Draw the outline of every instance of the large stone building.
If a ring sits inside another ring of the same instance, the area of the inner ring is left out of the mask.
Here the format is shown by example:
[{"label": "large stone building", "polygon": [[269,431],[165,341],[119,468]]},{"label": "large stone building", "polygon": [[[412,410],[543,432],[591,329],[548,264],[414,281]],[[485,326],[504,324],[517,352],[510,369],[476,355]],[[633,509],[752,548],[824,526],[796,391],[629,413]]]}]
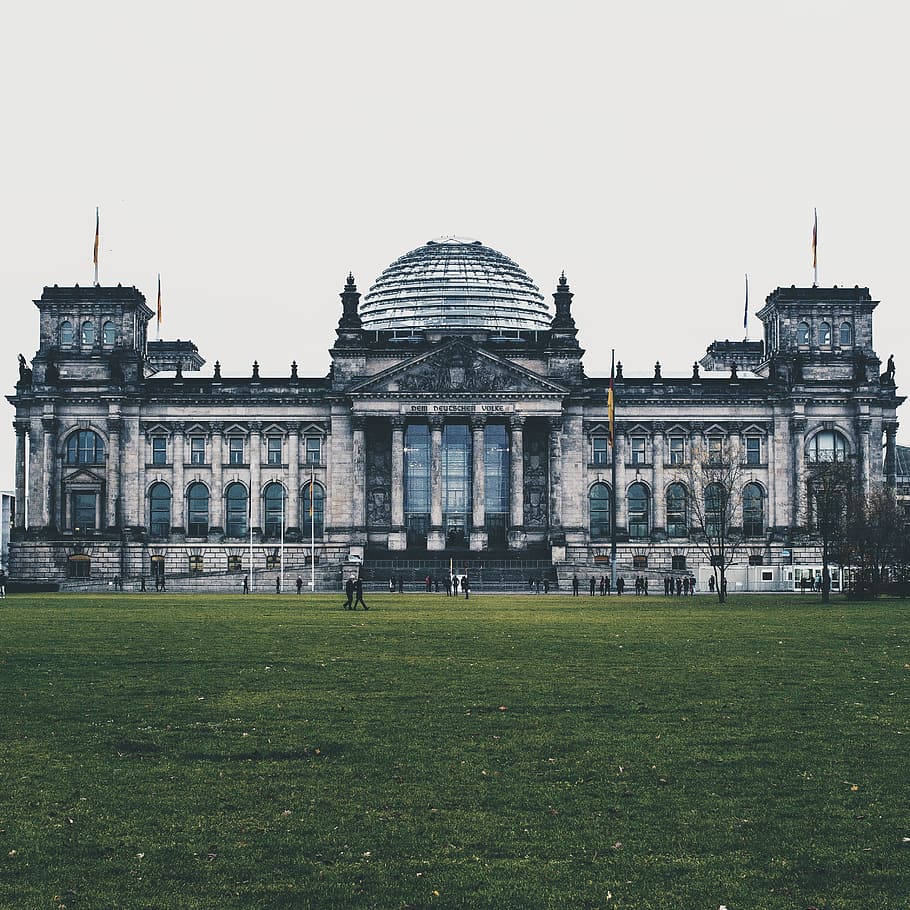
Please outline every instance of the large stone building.
[{"label": "large stone building", "polygon": [[567,279],[560,276],[551,307],[519,265],[477,241],[444,237],[403,255],[382,273],[363,300],[348,276],[328,376],[260,376],[256,363],[249,377],[197,376],[204,362],[192,342],[148,342],[147,325],[153,314],[139,290],[120,287],[47,287],[38,301],[41,342],[30,365],[23,361],[15,393],[16,511],[10,559],[12,574],[22,579],[97,582],[165,574],[169,582],[235,586],[251,565],[258,580],[281,568],[308,578],[314,554],[320,587],[338,584],[346,567],[361,563],[375,577],[401,571],[416,578],[452,562],[467,565],[476,580],[549,573],[552,579],[603,572],[612,534],[612,464],[615,451],[615,525],[620,573],[698,572],[706,558],[694,543],[691,495],[680,473],[696,451],[736,451],[746,477],[741,518],[748,539],[740,557],[772,585],[781,580],[774,568],[817,559],[806,492],[808,464],[833,455],[850,459],[862,487],[895,480],[898,395],[892,366],[883,372],[873,344],[873,300],[866,288],[778,288],[758,314],[765,331],[760,342],[714,342],[687,378],[627,377],[617,368],[615,449],[609,445],[608,379],[586,376]]}]

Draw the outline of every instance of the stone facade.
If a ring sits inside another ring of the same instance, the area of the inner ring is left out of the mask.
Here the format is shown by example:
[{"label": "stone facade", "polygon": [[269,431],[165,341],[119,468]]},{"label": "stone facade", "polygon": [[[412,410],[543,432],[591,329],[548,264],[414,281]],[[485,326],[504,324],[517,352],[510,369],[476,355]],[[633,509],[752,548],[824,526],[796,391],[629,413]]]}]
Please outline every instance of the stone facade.
[{"label": "stone facade", "polygon": [[756,496],[751,535],[742,552],[742,561],[769,566],[816,558],[806,493],[808,460],[828,445],[852,460],[859,485],[894,482],[898,397],[892,367],[883,372],[872,343],[873,300],[866,288],[791,288],[774,290],[758,315],[765,327],[762,342],[715,342],[689,378],[638,378],[615,374],[615,441],[609,445],[608,380],[586,377],[566,279],[558,281],[549,331],[419,326],[407,332],[365,329],[359,316],[360,295],[349,276],[328,377],[312,377],[260,377],[257,364],[248,378],[192,375],[204,362],[192,342],[148,344],[147,327],[152,311],[136,288],[46,288],[39,301],[40,345],[9,400],[16,406],[16,505],[9,569],[19,579],[105,585],[116,576],[134,585],[162,570],[170,581],[232,589],[252,567],[254,578],[273,581],[283,558],[285,577],[317,575],[317,588],[337,585],[346,566],[394,557],[425,558],[544,560],[556,567],[556,575],[602,573],[609,547],[615,459],[615,526],[620,570],[654,575],[699,569],[706,559],[690,537],[692,516],[678,514],[669,491],[695,453],[717,445],[737,453]]}]

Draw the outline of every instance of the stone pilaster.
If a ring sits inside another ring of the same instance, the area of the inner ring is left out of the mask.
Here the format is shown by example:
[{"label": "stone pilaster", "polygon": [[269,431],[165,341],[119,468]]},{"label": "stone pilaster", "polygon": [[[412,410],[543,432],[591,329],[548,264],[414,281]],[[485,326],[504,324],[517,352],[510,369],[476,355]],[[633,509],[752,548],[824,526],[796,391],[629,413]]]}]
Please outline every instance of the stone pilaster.
[{"label": "stone pilaster", "polygon": [[120,443],[122,420],[118,413],[107,418],[108,448],[106,479],[106,514],[102,522],[102,527],[112,528],[121,527],[122,523],[120,504],[121,459],[121,443]]},{"label": "stone pilaster", "polygon": [[804,452],[805,442],[804,438],[808,420],[803,416],[792,416],[790,420],[790,475],[792,479],[791,505],[789,523],[791,527],[795,527],[808,524],[807,481]]},{"label": "stone pilaster", "polygon": [[172,502],[172,530],[176,535],[184,534],[186,526],[185,509],[185,429],[184,424],[179,422],[173,425],[173,479]]},{"label": "stone pilaster", "polygon": [[508,533],[509,547],[515,549],[525,548],[526,536],[524,529],[524,453],[523,434],[525,418],[519,415],[514,415],[510,421],[511,436],[510,459],[510,525]]},{"label": "stone pilaster", "polygon": [[666,526],[665,464],[666,460],[665,443],[665,428],[661,425],[655,426],[651,442],[651,451],[653,478],[653,489],[652,494],[654,509],[654,517],[652,529],[656,534],[665,536]]},{"label": "stone pilaster", "polygon": [[223,534],[224,520],[223,514],[224,506],[223,471],[223,424],[215,421],[211,426],[211,462],[212,466],[210,500],[210,534]]},{"label": "stone pilaster", "polygon": [[442,502],[442,448],[443,420],[439,417],[431,417],[430,422],[430,472],[431,502],[430,527],[428,535],[428,550],[441,550],[445,548],[445,534],[442,524],[443,519]]},{"label": "stone pilaster", "polygon": [[871,490],[873,479],[873,470],[871,452],[871,418],[862,417],[857,419],[856,424],[859,443],[858,449],[859,461],[859,475],[861,483],[862,495],[867,496]]},{"label": "stone pilaster", "polygon": [[554,417],[549,420],[549,437],[548,441],[549,457],[550,494],[549,499],[549,527],[551,539],[562,535],[562,523],[561,516],[563,492],[562,487],[562,454],[561,447],[562,419]]},{"label": "stone pilaster", "polygon": [[287,531],[293,534],[299,533],[300,491],[300,425],[292,422],[288,429],[288,471],[287,512],[286,521]]},{"label": "stone pilaster", "polygon": [[472,523],[470,535],[470,550],[482,550],[487,547],[488,537],[485,525],[485,429],[486,423],[484,417],[476,417],[471,421],[472,435]]}]

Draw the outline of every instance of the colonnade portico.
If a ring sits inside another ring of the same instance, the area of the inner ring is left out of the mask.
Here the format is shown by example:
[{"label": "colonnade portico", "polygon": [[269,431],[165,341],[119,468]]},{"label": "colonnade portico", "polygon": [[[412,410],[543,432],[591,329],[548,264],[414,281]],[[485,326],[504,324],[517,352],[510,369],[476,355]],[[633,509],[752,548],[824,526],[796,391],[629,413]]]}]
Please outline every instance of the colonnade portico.
[{"label": "colonnade portico", "polygon": [[[477,552],[492,548],[524,549],[528,538],[525,517],[525,428],[528,415],[510,413],[493,415],[471,412],[466,409],[452,414],[355,412],[352,418],[353,475],[351,479],[355,500],[352,506],[355,526],[368,519],[362,504],[369,495],[363,484],[363,462],[357,428],[364,425],[368,417],[388,424],[390,503],[388,535],[379,534],[376,525],[365,528],[374,540],[384,540],[389,550],[406,550],[409,546],[408,480],[409,470],[408,430],[414,427],[425,427],[424,445],[428,463],[427,472],[428,481],[426,545],[427,551],[442,551],[456,544]],[[469,462],[465,466],[465,479],[470,485],[470,496],[458,518],[464,517],[464,541],[458,544],[452,542],[452,494],[446,502],[447,478],[447,431],[459,426],[466,432],[470,451]],[[485,459],[488,446],[488,429],[501,426],[499,439],[505,438],[505,456],[502,461],[501,478],[494,476],[494,491],[488,490],[488,466]],[[500,480],[507,490],[507,501],[496,527],[500,533],[491,536],[489,526],[493,514],[488,509],[488,494],[495,495],[495,480]],[[551,415],[535,415],[543,418],[552,432]],[[548,457],[547,473],[554,472]],[[558,502],[559,490],[550,492]]]}]

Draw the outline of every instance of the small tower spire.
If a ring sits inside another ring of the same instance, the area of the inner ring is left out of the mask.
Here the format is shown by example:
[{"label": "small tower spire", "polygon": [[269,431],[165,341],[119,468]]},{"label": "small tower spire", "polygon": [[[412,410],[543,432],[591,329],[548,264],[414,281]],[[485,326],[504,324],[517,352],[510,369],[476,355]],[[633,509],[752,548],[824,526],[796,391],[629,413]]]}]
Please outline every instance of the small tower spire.
[{"label": "small tower spire", "polygon": [[359,309],[360,294],[357,289],[353,274],[349,272],[344,289],[340,295],[342,303],[342,314],[337,327],[338,345],[343,346],[357,346],[361,343],[362,324]]}]

